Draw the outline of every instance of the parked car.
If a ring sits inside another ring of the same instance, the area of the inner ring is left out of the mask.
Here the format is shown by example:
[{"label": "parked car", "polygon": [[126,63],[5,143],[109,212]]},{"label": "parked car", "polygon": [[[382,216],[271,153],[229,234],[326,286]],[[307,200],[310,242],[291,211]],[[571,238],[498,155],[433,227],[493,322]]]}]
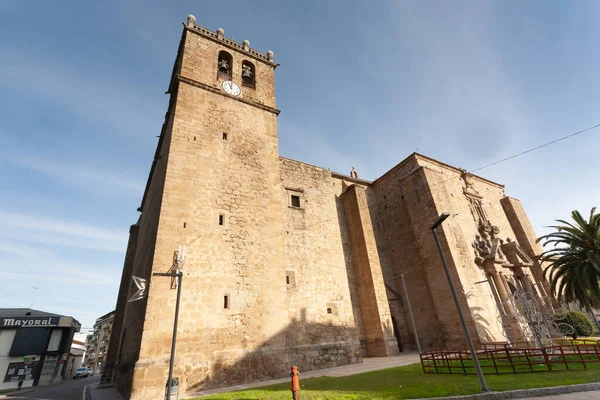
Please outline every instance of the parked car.
[{"label": "parked car", "polygon": [[88,376],[88,369],[86,368],[79,368],[77,369],[76,369],[74,374],[73,379],[82,378],[84,378]]},{"label": "parked car", "polygon": [[94,374],[94,370],[92,368],[88,367],[87,370],[88,376],[93,376]]}]

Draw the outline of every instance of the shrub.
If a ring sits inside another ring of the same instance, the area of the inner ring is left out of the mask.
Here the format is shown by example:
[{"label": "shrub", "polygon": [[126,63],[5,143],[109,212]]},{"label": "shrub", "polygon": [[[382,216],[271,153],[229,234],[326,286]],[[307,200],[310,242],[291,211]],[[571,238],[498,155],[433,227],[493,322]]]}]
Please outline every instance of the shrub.
[{"label": "shrub", "polygon": [[[570,311],[565,314],[556,315],[554,319],[559,324],[559,328],[565,336],[570,336],[574,341],[579,337],[586,337],[591,335],[594,331],[594,326],[590,319],[584,314],[580,312],[576,311]],[[560,329],[562,324],[566,324],[570,325],[574,329]]]}]

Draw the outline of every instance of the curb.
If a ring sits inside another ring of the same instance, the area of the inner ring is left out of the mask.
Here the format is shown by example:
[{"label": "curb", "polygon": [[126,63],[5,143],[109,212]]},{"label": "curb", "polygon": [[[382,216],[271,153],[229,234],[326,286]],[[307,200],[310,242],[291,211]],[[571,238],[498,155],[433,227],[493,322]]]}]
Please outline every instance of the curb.
[{"label": "curb", "polygon": [[[471,395],[429,398],[433,400],[499,400],[547,396],[600,390],[600,383],[581,384],[562,386],[515,390],[499,392],[483,393]],[[419,399],[422,400],[429,400],[427,399]]]},{"label": "curb", "polygon": [[17,390],[0,395],[0,399],[8,399],[17,395],[35,392],[42,389],[54,386],[62,385],[71,381],[71,379],[64,379],[64,380],[54,383],[52,383],[48,385],[29,387],[21,390]]},{"label": "curb", "polygon": [[92,399],[90,386],[89,384],[85,386],[83,390],[82,400],[90,400]]}]

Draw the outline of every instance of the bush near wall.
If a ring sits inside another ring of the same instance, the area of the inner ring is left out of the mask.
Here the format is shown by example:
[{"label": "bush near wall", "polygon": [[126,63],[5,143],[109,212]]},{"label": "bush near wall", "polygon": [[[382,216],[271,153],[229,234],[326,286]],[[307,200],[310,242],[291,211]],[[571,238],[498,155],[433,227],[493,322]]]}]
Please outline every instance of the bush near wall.
[{"label": "bush near wall", "polygon": [[580,312],[576,311],[569,311],[568,313],[556,315],[555,318],[556,322],[565,323],[571,325],[574,329],[573,333],[570,332],[564,336],[570,336],[574,340],[580,337],[586,337],[591,335],[594,331],[594,326],[590,319],[584,314]]}]

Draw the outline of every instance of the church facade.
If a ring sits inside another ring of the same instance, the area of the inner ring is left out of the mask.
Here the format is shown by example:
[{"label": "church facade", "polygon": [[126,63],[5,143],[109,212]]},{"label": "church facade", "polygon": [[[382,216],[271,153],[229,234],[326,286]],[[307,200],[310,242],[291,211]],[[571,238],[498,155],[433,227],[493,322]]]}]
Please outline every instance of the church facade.
[{"label": "church facade", "polygon": [[[183,272],[174,374],[186,392],[286,376],[293,364],[303,371],[361,362],[364,357],[390,356],[417,349],[405,296],[409,295],[422,350],[465,347],[464,336],[430,227],[443,211],[452,214],[437,231],[475,344],[517,339],[519,327],[510,321],[511,293],[521,290],[548,302],[549,288],[537,258],[542,251],[520,201],[506,195],[503,186],[420,154],[412,154],[374,182],[361,179],[353,168],[349,176],[279,156],[274,74],[277,66],[272,51],[264,54],[224,37],[222,29],[213,32],[197,25],[194,16],[187,17],[169,86],[170,101],[141,205],[139,221],[131,226],[104,379],[112,380],[126,399],[161,399],[167,379],[177,289],[171,278],[152,275],[179,269]],[[147,290],[139,301],[127,301],[136,289],[131,277],[145,279]]]}]

